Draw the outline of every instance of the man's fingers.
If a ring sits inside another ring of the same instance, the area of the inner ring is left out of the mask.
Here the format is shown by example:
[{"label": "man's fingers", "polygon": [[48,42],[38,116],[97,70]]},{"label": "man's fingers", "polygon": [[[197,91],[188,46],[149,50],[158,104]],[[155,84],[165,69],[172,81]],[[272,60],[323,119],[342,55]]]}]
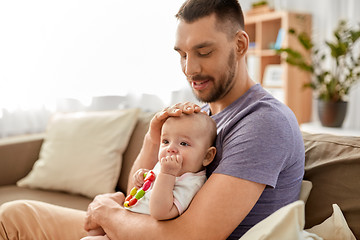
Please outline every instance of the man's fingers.
[{"label": "man's fingers", "polygon": [[168,117],[171,116],[178,116],[182,113],[187,114],[191,114],[195,112],[196,113],[201,111],[201,107],[200,107],[196,104],[190,102],[186,102],[184,103],[179,103],[175,104],[172,106],[164,109],[164,111],[165,111],[169,114]]},{"label": "man's fingers", "polygon": [[121,192],[117,192],[113,194],[110,198],[114,200],[116,202],[121,205],[123,205],[125,199],[125,195]]}]

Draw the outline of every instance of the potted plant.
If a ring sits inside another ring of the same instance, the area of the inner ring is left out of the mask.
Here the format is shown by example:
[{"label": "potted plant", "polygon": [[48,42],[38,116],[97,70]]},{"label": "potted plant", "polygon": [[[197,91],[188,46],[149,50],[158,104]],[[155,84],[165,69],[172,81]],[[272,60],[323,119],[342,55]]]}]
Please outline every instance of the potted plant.
[{"label": "potted plant", "polygon": [[[351,28],[346,21],[340,21],[334,32],[334,40],[331,42],[326,40],[324,46],[316,46],[306,33],[297,33],[292,29],[288,30],[290,34],[295,36],[307,54],[303,54],[299,51],[289,48],[280,48],[277,53],[284,53],[286,62],[290,64],[298,67],[305,71],[310,72],[312,76],[311,81],[305,84],[304,87],[309,87],[313,89],[318,99],[318,110],[319,118],[323,126],[332,127],[341,127],[346,114],[347,102],[347,98],[351,86],[360,79],[360,47],[356,54],[353,47],[360,43],[360,29]],[[311,60],[305,56],[311,54]],[[329,56],[332,58],[327,62]]]}]

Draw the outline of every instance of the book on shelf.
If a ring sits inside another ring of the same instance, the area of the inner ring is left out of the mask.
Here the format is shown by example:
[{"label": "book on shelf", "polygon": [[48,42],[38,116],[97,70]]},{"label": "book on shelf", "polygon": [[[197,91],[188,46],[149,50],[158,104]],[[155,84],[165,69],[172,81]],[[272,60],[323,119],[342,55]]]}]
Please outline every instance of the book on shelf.
[{"label": "book on shelf", "polygon": [[273,47],[273,48],[277,50],[281,48],[282,46],[285,34],[285,32],[283,28],[280,28],[278,32],[276,41]]}]

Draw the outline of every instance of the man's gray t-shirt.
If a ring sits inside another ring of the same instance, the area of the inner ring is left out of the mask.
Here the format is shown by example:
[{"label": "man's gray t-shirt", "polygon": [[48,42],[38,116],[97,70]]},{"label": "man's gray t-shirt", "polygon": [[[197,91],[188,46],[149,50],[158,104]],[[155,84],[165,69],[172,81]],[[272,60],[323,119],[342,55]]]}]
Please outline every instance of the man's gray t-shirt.
[{"label": "man's gray t-shirt", "polygon": [[[214,173],[229,175],[259,183],[265,184],[266,188],[252,210],[231,235],[228,239],[238,239],[254,225],[285,205],[298,200],[304,171],[304,163],[305,157],[303,139],[293,112],[267,92],[257,83],[249,89],[246,93],[222,111],[211,117],[217,122],[218,134],[216,141],[217,154],[214,160],[207,168],[207,175]],[[202,109],[210,113],[209,105],[205,105]]]}]

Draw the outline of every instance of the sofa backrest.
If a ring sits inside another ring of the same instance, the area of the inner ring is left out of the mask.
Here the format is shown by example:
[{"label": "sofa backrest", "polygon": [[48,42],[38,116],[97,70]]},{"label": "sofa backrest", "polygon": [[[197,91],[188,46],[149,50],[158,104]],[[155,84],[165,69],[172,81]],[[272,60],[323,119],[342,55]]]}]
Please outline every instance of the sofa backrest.
[{"label": "sofa backrest", "polygon": [[150,121],[154,115],[154,113],[141,112],[138,118],[138,122],[137,123],[130,139],[126,150],[123,155],[123,161],[121,170],[119,180],[117,184],[117,190],[122,192],[126,194],[128,181],[129,173],[134,162],[142,146],[143,140],[146,133],[148,129]]},{"label": "sofa backrest", "polygon": [[44,134],[30,134],[32,135],[19,136],[0,139],[0,186],[16,184],[16,182],[27,175],[31,170],[36,160],[38,159],[41,146],[43,142]]}]

